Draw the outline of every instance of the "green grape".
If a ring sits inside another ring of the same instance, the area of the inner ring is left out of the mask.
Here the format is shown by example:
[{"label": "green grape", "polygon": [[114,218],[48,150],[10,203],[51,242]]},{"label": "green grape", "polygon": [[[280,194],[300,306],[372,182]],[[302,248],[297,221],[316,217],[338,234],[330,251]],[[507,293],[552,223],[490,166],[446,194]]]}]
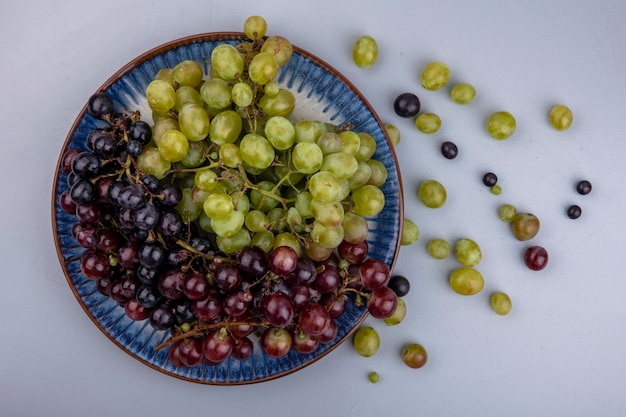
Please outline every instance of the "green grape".
[{"label": "green grape", "polygon": [[354,156],[343,151],[330,154],[324,156],[322,165],[320,169],[322,171],[327,171],[333,174],[337,179],[346,179],[352,177],[358,169],[358,162]]},{"label": "green grape", "polygon": [[373,136],[369,134],[364,132],[358,133],[360,140],[360,144],[358,149],[355,155],[358,161],[366,161],[370,159],[374,154],[377,148],[376,141]]},{"label": "green grape", "polygon": [[418,227],[412,220],[405,218],[403,222],[403,227],[401,235],[401,245],[407,246],[413,244],[419,239],[420,231]]},{"label": "green grape", "polygon": [[161,137],[158,144],[158,150],[164,160],[171,162],[179,162],[187,155],[189,148],[189,143],[187,138],[180,130],[172,129],[164,133]]},{"label": "green grape", "polygon": [[516,129],[516,121],[514,117],[511,113],[505,111],[501,111],[492,114],[487,121],[486,128],[488,133],[494,138],[500,140],[506,139],[512,136]]},{"label": "green grape", "polygon": [[214,232],[211,226],[211,218],[207,216],[203,209],[197,219],[198,224],[202,230],[208,233],[214,233]]},{"label": "green grape", "polygon": [[245,226],[249,231],[254,232],[260,232],[269,228],[269,221],[266,214],[263,211],[255,209],[248,212],[245,217]]},{"label": "green grape", "polygon": [[273,247],[274,237],[274,233],[268,230],[265,230],[254,233],[251,239],[251,244],[260,248],[266,253],[272,252]]},{"label": "green grape", "polygon": [[239,190],[236,189],[231,191],[229,195],[230,195],[233,201],[234,209],[246,215],[249,211],[251,206],[250,201],[248,195]]},{"label": "green grape", "polygon": [[491,295],[490,302],[492,308],[495,313],[499,315],[507,315],[511,311],[512,307],[512,303],[510,297],[506,293],[502,292],[496,292]]},{"label": "green grape", "polygon": [[353,212],[348,211],[344,213],[344,218],[342,224],[344,231],[344,240],[350,243],[355,244],[362,243],[366,239],[369,229],[367,222],[363,217]]},{"label": "green grape", "polygon": [[310,233],[310,237],[312,241],[321,246],[327,248],[335,248],[339,246],[343,240],[344,236],[343,228],[341,225],[333,227],[331,226],[326,226],[322,224],[317,220],[313,222],[313,227]]},{"label": "green grape", "polygon": [[342,151],[343,143],[341,139],[337,133],[333,132],[327,132],[321,135],[320,135],[316,142],[322,151],[324,155],[326,155]]},{"label": "green grape", "polygon": [[353,337],[353,344],[355,349],[358,354],[364,357],[371,357],[375,355],[378,351],[380,347],[380,336],[374,328],[370,327],[360,327],[355,333]]},{"label": "green grape", "polygon": [[450,288],[457,293],[463,295],[474,295],[482,291],[484,284],[484,279],[481,273],[477,270],[471,267],[462,267],[454,270],[450,275]]},{"label": "green grape", "polygon": [[296,102],[294,94],[288,90],[281,88],[277,94],[273,96],[271,96],[264,94],[259,101],[259,106],[262,111],[266,113],[268,117],[277,116],[289,117],[295,108],[295,102]]},{"label": "green grape", "polygon": [[181,86],[176,89],[175,97],[176,97],[174,108],[175,112],[180,112],[183,107],[188,104],[191,104],[199,106],[203,106],[204,102],[198,90],[192,87],[188,86]]},{"label": "green grape", "polygon": [[311,203],[313,199],[310,193],[305,191],[298,194],[295,199],[294,206],[300,215],[304,219],[309,219],[313,217],[313,214],[311,208]]},{"label": "green grape", "polygon": [[161,68],[157,73],[154,78],[156,80],[160,80],[168,82],[169,84],[173,86],[175,82],[173,76],[173,68]]},{"label": "green grape", "polygon": [[264,37],[266,33],[267,29],[267,24],[264,18],[258,15],[254,15],[247,18],[244,23],[244,32],[247,38],[251,40],[258,40]]},{"label": "green grape", "polygon": [[344,200],[350,195],[351,191],[350,184],[348,180],[349,179],[341,179],[339,180],[340,186],[340,192],[339,199],[340,201]]},{"label": "green grape", "polygon": [[202,67],[196,61],[190,60],[185,60],[178,63],[172,70],[172,76],[175,82],[180,86],[188,86],[194,88],[198,87],[202,83],[204,74]]},{"label": "green grape", "polygon": [[[284,185],[288,185],[295,186],[305,177],[303,173],[297,172],[296,168],[286,163],[282,165],[278,165],[274,167],[274,172],[277,178],[284,181],[283,182]],[[288,177],[285,179],[283,178]]]},{"label": "green grape", "polygon": [[176,96],[175,91],[172,85],[166,81],[162,80],[153,80],[148,85],[146,89],[146,97],[149,106],[153,112],[159,115],[168,115],[170,110],[173,109],[176,102]]},{"label": "green grape", "polygon": [[221,78],[227,81],[233,80],[239,77],[244,72],[244,59],[234,46],[225,43],[219,45],[214,48],[211,54],[211,62],[212,70]]},{"label": "green grape", "polygon": [[238,211],[231,211],[230,213],[222,215],[215,217],[211,217],[211,227],[217,236],[226,237],[231,237],[238,233],[242,229],[244,222],[245,215]]},{"label": "green grape", "polygon": [[462,83],[454,86],[451,90],[450,94],[452,99],[455,103],[464,105],[472,102],[475,98],[476,92],[475,88],[471,85],[466,83]]},{"label": "green grape", "polygon": [[342,144],[342,151],[351,155],[356,155],[361,145],[361,138],[357,132],[351,131],[341,131],[338,135],[341,140]]},{"label": "green grape", "polygon": [[274,207],[267,212],[268,222],[269,220],[269,226],[270,230],[276,232],[280,232],[284,230],[288,227],[287,218],[287,211],[281,207]]},{"label": "green grape", "polygon": [[421,74],[421,83],[424,88],[428,90],[435,90],[439,89],[443,87],[448,83],[450,76],[450,71],[448,67],[445,63],[439,62],[431,62],[424,67]]},{"label": "green grape", "polygon": [[477,265],[481,261],[482,257],[482,252],[480,247],[474,240],[467,238],[460,238],[455,244],[454,250],[456,259],[463,265],[468,267],[472,267]]},{"label": "green grape", "polygon": [[193,196],[193,190],[190,188],[182,188],[182,196],[180,201],[176,207],[177,212],[181,215],[182,220],[185,222],[190,222],[196,220],[200,215],[202,208],[195,203]]},{"label": "green grape", "polygon": [[401,133],[400,131],[395,125],[391,124],[386,124],[385,127],[389,139],[391,143],[391,144],[394,148],[398,146],[401,140]]},{"label": "green grape", "polygon": [[152,139],[157,146],[161,136],[168,130],[175,129],[179,130],[179,125],[177,120],[168,116],[160,117],[154,122],[152,129]]},{"label": "green grape", "polygon": [[368,374],[368,378],[371,383],[376,383],[379,381],[380,377],[380,375],[376,372],[371,372]]},{"label": "green grape", "polygon": [[323,162],[323,152],[317,144],[308,142],[302,142],[295,145],[292,151],[292,163],[295,169],[301,173],[306,174],[313,174],[320,170]]},{"label": "green grape", "polygon": [[194,178],[194,185],[202,190],[207,191],[211,191],[215,189],[219,182],[218,176],[212,169],[208,168],[202,168],[195,173]]},{"label": "green grape", "polygon": [[560,104],[552,107],[549,115],[551,124],[555,129],[560,131],[565,130],[569,128],[573,122],[573,114],[570,108],[564,105]]},{"label": "green grape", "polygon": [[271,144],[263,136],[252,133],[248,133],[240,140],[240,150],[243,161],[252,167],[263,170],[269,167],[274,160],[275,156],[275,151]]},{"label": "green grape", "polygon": [[309,191],[314,200],[325,202],[331,202],[338,201],[342,191],[339,179],[331,173],[326,171],[321,171],[312,175],[309,179]]},{"label": "green grape", "polygon": [[490,187],[490,192],[495,195],[497,195],[501,194],[502,190],[501,186],[497,184]]},{"label": "green grape", "polygon": [[211,121],[208,134],[212,142],[221,145],[228,143],[233,143],[238,139],[241,132],[243,124],[242,119],[238,113],[232,110],[224,110],[215,115]]},{"label": "green grape", "polygon": [[325,226],[330,227],[336,227],[342,224],[344,216],[344,210],[342,204],[338,202],[320,202],[316,200],[311,200],[311,210],[315,220]]},{"label": "green grape", "polygon": [[389,326],[394,326],[399,324],[405,319],[406,315],[406,304],[402,298],[398,297],[398,303],[395,311],[390,317],[383,319],[384,323]]},{"label": "green grape", "polygon": [[286,150],[292,147],[295,141],[295,127],[289,119],[281,116],[273,116],[268,119],[264,128],[265,136],[275,149],[280,150]]},{"label": "green grape", "polygon": [[227,167],[231,168],[235,168],[243,162],[241,155],[240,148],[235,144],[230,143],[226,143],[221,145],[219,149],[219,157],[222,163]]},{"label": "green grape", "polygon": [[449,244],[446,240],[438,238],[430,240],[427,247],[427,251],[433,258],[438,259],[444,259],[448,257],[450,253],[451,249]]},{"label": "green grape", "polygon": [[[254,209],[260,210],[266,213],[280,204],[280,201],[264,194],[260,191],[256,189],[252,189],[249,196],[251,205]],[[279,190],[274,190],[275,186],[274,182],[268,181],[259,181],[256,185],[259,189],[268,192],[272,192],[278,197],[280,197]]]},{"label": "green grape", "polygon": [[157,179],[163,179],[167,171],[169,171],[171,167],[171,162],[164,159],[157,148],[147,146],[143,148],[142,152],[137,158],[137,168],[143,173],[154,175]]},{"label": "green grape", "polygon": [[231,96],[232,100],[237,106],[242,107],[246,107],[252,104],[254,97],[254,93],[250,85],[244,82],[238,82],[232,87],[231,92]]},{"label": "green grape", "polygon": [[372,217],[377,215],[384,208],[385,202],[385,198],[383,192],[378,187],[368,184],[353,190],[350,199],[354,203],[353,210],[356,214],[365,217]]},{"label": "green grape", "polygon": [[367,184],[373,185],[377,187],[381,187],[385,183],[388,176],[387,170],[383,163],[374,159],[370,159],[365,162],[370,168],[370,173],[371,171],[370,177]]},{"label": "green grape", "polygon": [[378,58],[378,45],[374,38],[365,34],[354,43],[352,54],[353,60],[356,65],[361,68],[366,68],[370,67],[376,63]]},{"label": "green grape", "polygon": [[220,78],[212,78],[205,81],[200,88],[200,94],[203,100],[209,107],[217,109],[223,109],[231,105],[232,99],[232,92],[228,82]]},{"label": "green grape", "polygon": [[447,199],[447,193],[445,188],[442,184],[435,180],[428,180],[423,182],[420,186],[418,191],[418,195],[421,201],[426,207],[433,208],[438,208],[442,207],[445,203]]},{"label": "green grape", "polygon": [[512,222],[517,214],[517,212],[516,207],[510,204],[502,204],[498,209],[498,215],[500,219],[506,222]]},{"label": "green grape", "polygon": [[295,139],[296,143],[302,143],[306,142],[311,143],[316,143],[319,137],[323,134],[327,132],[325,124],[321,122],[317,121],[305,120],[297,121],[294,126],[295,130]]},{"label": "green grape", "polygon": [[306,246],[304,248],[304,252],[306,256],[310,259],[315,262],[322,262],[328,259],[333,252],[335,248],[325,248],[320,246],[314,242],[308,239]]},{"label": "green grape", "polygon": [[[232,199],[229,195],[221,193],[210,193],[204,201],[203,207],[204,211],[209,217],[213,218],[228,215],[234,211],[234,205]],[[243,219],[242,222],[243,225]]]},{"label": "green grape", "polygon": [[193,104],[186,104],[181,110],[178,115],[178,121],[180,128],[180,130],[186,137],[190,141],[196,142],[204,139],[209,135],[210,122],[208,114],[204,107]]},{"label": "green grape", "polygon": [[269,81],[271,82],[266,83],[263,88],[263,92],[267,95],[271,97],[275,96],[279,93],[280,89],[279,85],[274,81]]},{"label": "green grape", "polygon": [[234,235],[229,237],[217,236],[216,241],[219,250],[226,254],[234,254],[240,251],[245,247],[251,245],[251,239],[250,235],[248,231],[242,228]]},{"label": "green grape", "polygon": [[199,142],[189,142],[189,148],[186,156],[180,161],[182,165],[186,168],[195,168],[200,166],[206,159],[205,153],[206,149],[204,140]]},{"label": "green grape", "polygon": [[248,74],[252,82],[262,86],[274,80],[278,72],[278,65],[272,53],[266,52],[261,52],[253,57],[249,64],[248,70]]},{"label": "green grape", "polygon": [[302,246],[295,235],[289,232],[278,233],[274,238],[273,249],[275,249],[282,246],[286,246],[292,248],[296,253],[299,258],[302,254],[303,250]]},{"label": "green grape", "polygon": [[292,55],[293,51],[293,46],[289,40],[283,37],[279,36],[271,36],[266,39],[263,44],[261,48],[261,53],[271,53],[274,57],[278,66],[282,66],[289,61]]},{"label": "green grape", "polygon": [[441,121],[440,117],[436,114],[432,113],[422,113],[415,118],[415,124],[419,131],[426,134],[431,134],[436,132],[440,129],[441,125]]},{"label": "green grape", "polygon": [[298,232],[303,232],[305,223],[303,218],[300,213],[294,205],[288,209],[287,213],[287,217],[286,219],[289,226],[294,230]]},{"label": "green grape", "polygon": [[349,183],[349,189],[353,190],[363,185],[367,184],[372,174],[372,170],[369,164],[365,161],[359,161],[357,171],[348,179]]}]

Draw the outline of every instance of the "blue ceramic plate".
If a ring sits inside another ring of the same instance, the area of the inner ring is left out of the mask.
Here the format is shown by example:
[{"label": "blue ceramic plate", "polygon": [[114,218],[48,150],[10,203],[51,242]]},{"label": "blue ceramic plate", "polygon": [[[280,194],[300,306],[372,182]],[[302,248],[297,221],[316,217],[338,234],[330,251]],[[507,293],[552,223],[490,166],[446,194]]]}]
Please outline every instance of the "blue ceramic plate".
[{"label": "blue ceramic plate", "polygon": [[[62,156],[68,148],[86,149],[85,140],[88,133],[102,123],[88,114],[85,106],[79,115],[67,137],[60,156],[53,188],[52,223],[58,255],[69,285],[86,313],[108,338],[124,351],[150,367],[171,376],[198,383],[218,385],[234,385],[265,381],[286,375],[302,368],[325,356],[346,339],[367,316],[366,310],[349,301],[346,311],[337,321],[339,332],[335,341],[321,346],[312,354],[304,355],[293,352],[280,359],[267,358],[258,347],[249,359],[242,361],[231,359],[214,366],[204,364],[191,368],[176,368],[168,361],[167,349],[156,350],[157,346],[168,339],[170,332],[153,330],[147,320],[136,322],[126,316],[123,308],[97,290],[96,282],[83,276],[80,269],[80,256],[82,249],[71,236],[71,228],[76,221],[75,216],[64,213],[58,204],[59,196],[67,187],[67,175],[60,170]],[[402,187],[396,157],[377,115],[365,99],[349,81],[324,61],[294,46],[294,53],[290,61],[280,69],[279,84],[296,94],[297,104],[292,119],[322,120],[340,126],[348,123],[354,126],[354,130],[370,133],[378,144],[374,157],[384,164],[388,172],[388,178],[382,189],[386,199],[384,210],[375,218],[369,219],[370,231],[368,238],[371,256],[383,260],[393,269],[400,244],[399,239],[403,215]],[[140,110],[143,116],[149,118],[150,112],[144,96],[145,88],[160,69],[174,66],[182,60],[191,59],[201,63],[207,74],[210,54],[214,47],[225,42],[234,44],[244,38],[242,33],[210,33],[188,37],[167,43],[140,56],[114,74],[99,90],[107,92],[121,109]]]}]

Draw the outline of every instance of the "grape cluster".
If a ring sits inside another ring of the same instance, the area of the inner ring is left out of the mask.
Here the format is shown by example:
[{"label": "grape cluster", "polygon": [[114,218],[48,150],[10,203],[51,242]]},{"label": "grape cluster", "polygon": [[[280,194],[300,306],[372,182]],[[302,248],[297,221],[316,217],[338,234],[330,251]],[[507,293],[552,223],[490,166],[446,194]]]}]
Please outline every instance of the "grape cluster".
[{"label": "grape cluster", "polygon": [[152,328],[171,332],[171,337],[159,348],[168,346],[170,361],[177,366],[219,363],[230,357],[242,360],[253,354],[255,336],[265,355],[278,358],[292,350],[310,354],[320,345],[335,340],[338,332],[336,319],[343,314],[349,297],[376,318],[391,318],[398,305],[398,296],[388,285],[391,273],[386,263],[368,256],[368,217],[376,216],[384,206],[384,196],[380,188],[388,176],[383,164],[372,158],[377,146],[372,136],[318,121],[290,121],[296,97],[274,82],[279,69],[290,58],[293,48],[285,37],[264,37],[265,26],[257,19],[247,20],[243,31],[250,38],[236,45],[220,44],[210,53],[211,74],[205,75],[200,64],[188,60],[160,71],[146,89],[146,99],[152,112],[153,124],[142,121],[139,112],[116,113],[113,101],[104,93],[93,94],[88,103],[88,112],[103,123],[85,138],[87,150],[69,149],[63,157],[62,170],[67,173],[69,189],[61,194],[59,204],[64,211],[78,217],[71,234],[82,248],[80,267],[86,277],[96,281],[99,292],[115,300],[132,320],[148,320]]}]

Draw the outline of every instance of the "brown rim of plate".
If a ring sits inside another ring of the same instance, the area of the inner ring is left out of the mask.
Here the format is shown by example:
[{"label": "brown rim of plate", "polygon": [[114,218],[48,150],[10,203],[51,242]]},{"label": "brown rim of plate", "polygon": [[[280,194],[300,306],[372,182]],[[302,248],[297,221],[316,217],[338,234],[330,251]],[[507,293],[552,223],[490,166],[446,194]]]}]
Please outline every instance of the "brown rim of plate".
[{"label": "brown rim of plate", "polygon": [[[302,364],[281,373],[253,380],[226,382],[204,381],[177,374],[150,363],[127,349],[117,340],[105,330],[87,307],[73,284],[71,276],[67,268],[59,238],[56,212],[58,180],[61,171],[62,159],[75,131],[87,112],[87,104],[85,104],[72,125],[64,142],[58,159],[53,182],[51,212],[53,233],[57,255],[65,277],[75,297],[86,314],[101,332],[120,349],[130,356],[147,366],[159,372],[175,378],[199,384],[221,386],[254,384],[286,376],[308,366],[326,356],[349,338],[352,334],[369,315],[366,311],[350,330],[343,337],[321,354]],[[145,62],[172,49],[196,43],[247,39],[243,32],[208,32],[184,37],[164,43],[134,58],[108,78],[95,92],[101,92],[106,90],[121,78]],[[399,233],[402,233],[404,217],[404,198],[401,174],[396,154],[387,132],[383,124],[374,109],[355,85],[336,69],[315,55],[292,44],[294,52],[306,57],[338,78],[358,97],[370,111],[382,130],[396,168],[399,188]],[[402,241],[398,237],[390,270],[394,269]]]}]

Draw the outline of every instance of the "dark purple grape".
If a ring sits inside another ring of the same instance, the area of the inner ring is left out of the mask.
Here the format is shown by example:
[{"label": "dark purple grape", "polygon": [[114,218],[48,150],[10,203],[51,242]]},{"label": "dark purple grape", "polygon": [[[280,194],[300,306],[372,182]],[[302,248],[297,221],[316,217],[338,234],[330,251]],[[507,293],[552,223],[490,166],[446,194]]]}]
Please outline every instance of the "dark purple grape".
[{"label": "dark purple grape", "polygon": [[144,284],[137,289],[135,297],[139,304],[146,308],[153,308],[157,306],[162,300],[162,296],[158,290],[156,286]]},{"label": "dark purple grape", "polygon": [[136,272],[137,276],[140,281],[145,284],[152,284],[156,283],[159,273],[158,269],[152,268],[148,268],[142,265],[138,265]]},{"label": "dark purple grape", "polygon": [[117,257],[118,263],[122,268],[134,270],[139,266],[138,249],[138,245],[134,242],[127,242],[120,247],[117,252]]},{"label": "dark purple grape", "polygon": [[179,269],[171,269],[163,272],[158,279],[158,288],[161,294],[167,298],[173,300],[184,298],[184,287],[185,277],[183,272]]},{"label": "dark purple grape", "polygon": [[103,213],[100,205],[94,201],[90,201],[88,202],[76,205],[76,215],[79,221],[80,222],[86,224],[93,224],[101,221],[103,217]]},{"label": "dark purple grape", "polygon": [[441,152],[443,156],[447,159],[455,159],[458,155],[458,148],[456,144],[452,142],[448,141],[446,141],[442,143],[441,148]]},{"label": "dark purple grape", "polygon": [[268,295],[263,298],[262,308],[263,314],[267,321],[272,325],[278,327],[284,327],[290,324],[294,316],[294,309],[293,304],[290,299],[286,294],[279,292],[275,292]]},{"label": "dark purple grape", "polygon": [[111,186],[115,181],[109,177],[104,177],[97,180],[94,185],[96,192],[96,201],[101,204],[110,204],[109,195],[109,190]]},{"label": "dark purple grape", "polygon": [[246,312],[248,305],[252,299],[251,293],[244,291],[237,292],[231,293],[224,298],[223,302],[223,306],[224,312],[232,317],[236,317],[240,316]]},{"label": "dark purple grape", "polygon": [[222,290],[226,292],[232,292],[240,288],[241,282],[241,277],[240,273],[238,269],[235,265],[227,264],[221,264],[216,270],[214,276],[214,281],[216,286]]},{"label": "dark purple grape", "polygon": [[395,275],[390,278],[387,287],[391,289],[395,292],[398,297],[404,297],[409,293],[410,289],[410,282],[405,276],[399,275]]},{"label": "dark purple grape", "polygon": [[80,265],[81,271],[87,278],[95,280],[108,277],[110,276],[112,270],[109,258],[106,254],[98,250],[88,249],[81,254]]},{"label": "dark purple grape", "polygon": [[260,248],[256,246],[247,246],[240,251],[237,256],[237,266],[244,275],[252,279],[257,279],[263,276],[268,270],[265,252]]},{"label": "dark purple grape", "polygon": [[577,219],[581,216],[582,212],[582,210],[580,206],[576,205],[570,205],[567,210],[567,214],[570,219]]},{"label": "dark purple grape", "polygon": [[165,260],[165,249],[157,242],[152,241],[150,242],[146,242],[140,247],[139,252],[139,260],[141,264],[146,267],[151,269],[155,269],[162,265]]},{"label": "dark purple grape", "polygon": [[313,287],[318,290],[322,293],[329,293],[335,291],[338,287],[341,282],[341,277],[338,270],[331,266],[327,266],[322,271],[318,272],[313,283]]},{"label": "dark purple grape", "polygon": [[132,124],[131,124],[128,130],[128,136],[131,141],[134,140],[138,142],[142,145],[146,144],[151,141],[152,136],[151,127],[146,122],[142,121],[138,121]]},{"label": "dark purple grape", "polygon": [[110,158],[114,156],[118,146],[117,141],[114,136],[109,133],[102,131],[95,131],[93,132],[100,132],[96,134],[93,140],[93,149],[95,153],[99,156],[103,158]]},{"label": "dark purple grape", "polygon": [[114,181],[108,188],[107,193],[108,191],[108,198],[110,203],[112,204],[119,205],[118,200],[121,190],[125,188],[126,185],[120,181]]},{"label": "dark purple grape", "polygon": [[242,337],[237,340],[233,348],[231,355],[233,358],[242,361],[248,359],[252,355],[254,348],[253,342],[247,337]]},{"label": "dark purple grape", "polygon": [[124,307],[125,313],[131,320],[138,321],[142,321],[148,319],[150,315],[150,309],[143,306],[134,298],[130,298],[124,303]]},{"label": "dark purple grape", "polygon": [[208,253],[210,252],[212,248],[211,243],[209,239],[202,237],[199,236],[192,238],[189,243],[193,248],[200,252],[204,253]]},{"label": "dark purple grape", "polygon": [[170,303],[170,307],[171,307],[174,314],[175,323],[178,325],[185,323],[189,323],[195,321],[196,317],[192,309],[192,301],[184,298],[180,298]]},{"label": "dark purple grape", "polygon": [[314,263],[310,259],[306,258],[299,258],[296,267],[293,272],[289,273],[286,277],[292,284],[297,285],[309,285],[313,283],[316,277],[316,267]]},{"label": "dark purple grape", "polygon": [[316,303],[310,303],[301,310],[298,321],[298,325],[304,333],[312,336],[316,336],[322,334],[330,324],[331,318],[326,308]]},{"label": "dark purple grape", "polygon": [[199,300],[207,296],[209,288],[209,283],[204,274],[200,273],[192,273],[187,276],[185,280],[183,289],[185,296],[191,300]]},{"label": "dark purple grape", "polygon": [[62,192],[59,198],[59,206],[65,213],[73,215],[76,213],[76,204],[72,201],[71,194],[71,189],[67,189]]},{"label": "dark purple grape", "polygon": [[486,172],[488,173],[485,173],[482,180],[484,185],[490,187],[495,186],[498,180],[498,179],[495,173],[491,172]]},{"label": "dark purple grape", "polygon": [[160,186],[158,179],[153,175],[151,174],[145,174],[141,176],[141,181],[148,191],[152,193],[156,193],[158,190]]},{"label": "dark purple grape", "polygon": [[138,184],[128,185],[121,189],[118,196],[117,200],[119,204],[123,207],[132,209],[136,209],[144,205],[146,201],[146,196],[144,187]]},{"label": "dark purple grape", "polygon": [[72,169],[73,159],[82,151],[76,148],[69,148],[63,155],[60,166],[63,173],[68,174],[70,173]]},{"label": "dark purple grape", "polygon": [[143,145],[137,141],[136,140],[133,140],[129,141],[126,147],[126,150],[128,154],[134,157],[136,157],[140,155],[143,149]]},{"label": "dark purple grape", "polygon": [[155,228],[159,223],[160,217],[160,213],[158,209],[151,203],[147,203],[134,211],[134,223],[137,228],[141,230],[151,230]]},{"label": "dark purple grape", "polygon": [[71,187],[77,183],[78,181],[82,180],[82,178],[73,172],[70,172],[67,177],[66,181],[68,186]]},{"label": "dark purple grape", "polygon": [[157,330],[166,330],[172,327],[175,322],[173,313],[167,304],[161,304],[153,309],[150,314],[149,320],[152,327]]},{"label": "dark purple grape", "polygon": [[221,314],[223,310],[222,305],[222,300],[219,293],[213,289],[209,289],[208,293],[206,297],[200,300],[195,301],[192,305],[193,311],[198,318],[202,320],[211,320]]},{"label": "dark purple grape", "polygon": [[99,173],[101,166],[100,158],[96,155],[90,152],[82,152],[73,159],[72,167],[72,171],[77,175],[82,178],[86,178],[86,179],[95,177]]},{"label": "dark purple grape", "polygon": [[187,338],[176,342],[179,348],[177,348],[179,357],[182,364],[188,367],[192,367],[198,365],[202,362],[203,358],[203,353],[202,340],[195,338]]},{"label": "dark purple grape", "polygon": [[421,104],[419,98],[415,94],[409,93],[402,93],[395,99],[393,104],[394,110],[398,116],[407,118],[416,116],[420,112]]},{"label": "dark purple grape", "polygon": [[361,264],[365,259],[368,253],[369,248],[367,241],[363,241],[358,243],[351,243],[345,240],[340,243],[337,249],[337,252],[340,258],[345,260],[352,264]]},{"label": "dark purple grape", "polygon": [[173,210],[164,213],[161,215],[158,226],[158,231],[164,236],[174,236],[179,235],[183,228],[183,223],[182,219],[180,215],[177,211]]},{"label": "dark purple grape", "polygon": [[367,303],[367,308],[369,313],[376,318],[382,319],[390,317],[395,312],[398,302],[397,294],[387,287],[382,287],[374,290],[370,293],[370,297]]},{"label": "dark purple grape", "polygon": [[234,346],[234,338],[227,332],[223,333],[218,329],[210,332],[204,339],[202,349],[205,357],[209,362],[214,364],[219,363],[225,360],[230,356]]},{"label": "dark purple grape", "polygon": [[165,206],[172,207],[176,206],[182,198],[182,193],[181,189],[177,186],[173,184],[168,184],[161,187],[158,194],[159,196],[157,200],[161,204]]},{"label": "dark purple grape", "polygon": [[579,194],[584,195],[585,195],[589,194],[592,190],[592,185],[589,181],[585,180],[580,180],[576,185],[576,190]]},{"label": "dark purple grape", "polygon": [[121,245],[121,240],[120,236],[116,230],[112,229],[100,229],[98,233],[99,241],[97,246],[99,250],[105,253],[112,253],[116,252]]},{"label": "dark purple grape", "polygon": [[276,275],[284,276],[294,271],[297,265],[298,260],[298,256],[295,250],[288,246],[282,246],[273,250],[269,255],[268,264],[269,269]]},{"label": "dark purple grape", "polygon": [[102,92],[99,92],[94,94],[89,98],[87,108],[88,112],[93,116],[98,119],[103,119],[107,116],[111,116],[114,112],[114,107],[113,102],[107,94]]},{"label": "dark purple grape", "polygon": [[96,191],[94,185],[88,180],[80,180],[73,185],[70,190],[70,196],[72,201],[77,205],[81,204],[86,203],[93,200],[96,195]]},{"label": "dark purple grape", "polygon": [[80,246],[87,249],[95,249],[97,245],[99,240],[97,235],[97,231],[90,226],[81,227],[76,233],[75,239]]}]

